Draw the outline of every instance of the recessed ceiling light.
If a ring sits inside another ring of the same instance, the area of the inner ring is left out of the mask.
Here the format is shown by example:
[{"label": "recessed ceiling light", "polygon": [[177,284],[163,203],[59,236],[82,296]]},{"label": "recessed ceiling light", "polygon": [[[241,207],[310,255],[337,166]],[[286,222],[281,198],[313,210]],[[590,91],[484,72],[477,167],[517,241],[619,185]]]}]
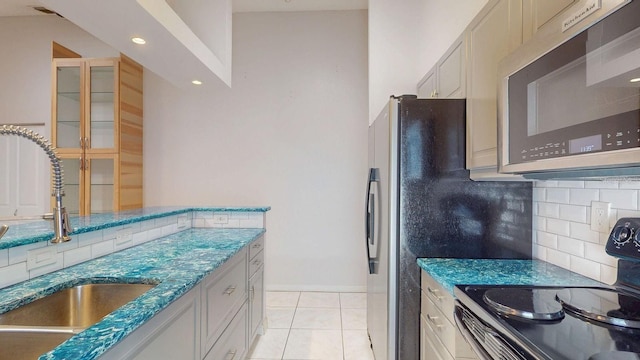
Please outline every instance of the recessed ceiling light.
[{"label": "recessed ceiling light", "polygon": [[630,80],[631,83],[640,82],[640,78],[634,78]]},{"label": "recessed ceiling light", "polygon": [[142,45],[146,43],[146,40],[140,37],[134,37],[130,40],[136,44]]},{"label": "recessed ceiling light", "polygon": [[199,80],[194,80],[193,79],[192,84],[196,85],[200,85],[203,83]]}]

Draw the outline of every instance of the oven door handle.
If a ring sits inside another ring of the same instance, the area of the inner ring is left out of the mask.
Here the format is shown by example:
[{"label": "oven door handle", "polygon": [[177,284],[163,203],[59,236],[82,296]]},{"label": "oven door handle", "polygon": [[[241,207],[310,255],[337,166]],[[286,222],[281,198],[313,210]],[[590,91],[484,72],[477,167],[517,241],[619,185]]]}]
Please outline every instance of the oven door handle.
[{"label": "oven door handle", "polygon": [[463,337],[473,350],[476,354],[480,360],[493,360],[491,357],[477,341],[474,337],[471,332],[464,323],[462,319],[462,308],[458,301],[456,301],[454,312],[454,318],[456,326],[460,331]]}]

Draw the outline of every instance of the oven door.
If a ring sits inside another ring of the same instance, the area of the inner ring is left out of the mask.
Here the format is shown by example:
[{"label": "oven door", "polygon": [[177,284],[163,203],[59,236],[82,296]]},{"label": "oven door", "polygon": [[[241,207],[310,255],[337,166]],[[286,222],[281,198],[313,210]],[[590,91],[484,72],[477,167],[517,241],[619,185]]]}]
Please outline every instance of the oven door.
[{"label": "oven door", "polygon": [[583,30],[583,24],[561,31],[567,20],[558,25],[558,34],[533,39],[503,61],[500,67],[499,121],[500,127],[500,172],[523,173],[585,169],[607,169],[625,167],[639,167],[630,174],[607,171],[603,174],[640,175],[640,17],[640,1],[635,0],[621,7],[621,1],[591,0],[586,5],[593,3],[592,13],[583,22],[591,21],[592,25]]},{"label": "oven door", "polygon": [[456,325],[463,337],[469,344],[480,360],[504,359],[515,360],[539,359],[531,354],[526,354],[522,349],[516,350],[517,346],[511,344],[494,329],[488,325],[477,316],[465,307],[458,301],[456,301],[454,312],[454,318]]}]

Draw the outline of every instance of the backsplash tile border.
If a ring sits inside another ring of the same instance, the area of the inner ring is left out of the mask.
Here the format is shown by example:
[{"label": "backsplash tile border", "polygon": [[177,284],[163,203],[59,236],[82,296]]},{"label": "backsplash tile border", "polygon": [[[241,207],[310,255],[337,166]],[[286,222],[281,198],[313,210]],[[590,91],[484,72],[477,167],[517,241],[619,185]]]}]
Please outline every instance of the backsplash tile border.
[{"label": "backsplash tile border", "polygon": [[[265,212],[245,211],[217,211],[196,210],[176,215],[169,215],[119,226],[73,235],[70,242],[59,244],[53,244],[46,242],[31,244],[0,250],[0,289],[12,285],[58,270],[65,268],[121,250],[192,228],[265,228]],[[29,270],[27,268],[27,251],[51,245],[57,247],[57,255],[54,263]],[[117,239],[118,232],[131,230],[131,240]],[[229,221],[223,224],[213,222],[215,215],[227,215]]]},{"label": "backsplash tile border", "polygon": [[617,260],[606,253],[604,248],[609,234],[596,232],[590,229],[591,217],[591,201],[611,202],[611,212],[609,220],[610,229],[620,217],[640,217],[640,181],[535,181],[533,191],[533,257],[539,259],[611,285],[615,282],[617,274]]}]

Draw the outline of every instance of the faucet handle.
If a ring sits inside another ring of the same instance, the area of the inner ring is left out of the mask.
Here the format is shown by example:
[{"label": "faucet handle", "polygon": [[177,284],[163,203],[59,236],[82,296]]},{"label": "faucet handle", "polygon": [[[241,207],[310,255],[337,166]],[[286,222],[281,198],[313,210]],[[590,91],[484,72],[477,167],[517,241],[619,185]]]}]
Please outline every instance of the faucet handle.
[{"label": "faucet handle", "polygon": [[68,235],[68,233],[72,231],[71,223],[70,223],[68,214],[65,207],[62,208],[63,222],[63,226],[66,234],[64,235]]}]

